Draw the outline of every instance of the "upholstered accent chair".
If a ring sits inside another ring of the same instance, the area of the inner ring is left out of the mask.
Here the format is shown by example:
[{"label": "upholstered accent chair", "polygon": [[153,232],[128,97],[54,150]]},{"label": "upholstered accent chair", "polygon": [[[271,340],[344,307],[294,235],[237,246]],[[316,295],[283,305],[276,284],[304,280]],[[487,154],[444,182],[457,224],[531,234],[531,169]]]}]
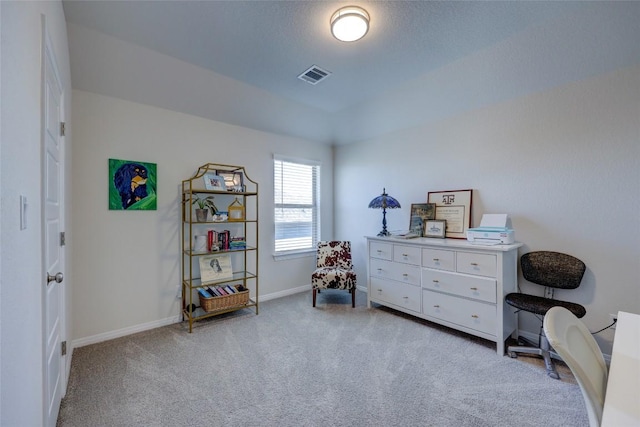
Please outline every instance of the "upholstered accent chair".
[{"label": "upholstered accent chair", "polygon": [[313,307],[316,307],[316,295],[323,289],[338,289],[347,290],[351,293],[352,307],[355,307],[356,277],[352,264],[351,245],[350,241],[320,241],[317,246],[316,269],[312,274]]},{"label": "upholstered accent chair", "polygon": [[542,329],[542,317],[553,307],[560,306],[565,308],[578,318],[582,318],[587,312],[581,304],[554,299],[554,289],[576,289],[580,284],[586,268],[585,264],[580,260],[572,256],[563,253],[548,251],[535,251],[522,255],[520,261],[523,277],[528,281],[544,287],[544,296],[539,296],[520,293],[511,293],[505,296],[506,303],[520,311],[525,311],[537,315],[541,321],[538,343],[534,343],[522,337],[518,337],[518,340],[529,346],[508,346],[507,353],[514,358],[520,353],[534,354],[543,357],[548,375],[555,379],[560,379],[553,363],[552,358],[563,360],[551,347]]}]

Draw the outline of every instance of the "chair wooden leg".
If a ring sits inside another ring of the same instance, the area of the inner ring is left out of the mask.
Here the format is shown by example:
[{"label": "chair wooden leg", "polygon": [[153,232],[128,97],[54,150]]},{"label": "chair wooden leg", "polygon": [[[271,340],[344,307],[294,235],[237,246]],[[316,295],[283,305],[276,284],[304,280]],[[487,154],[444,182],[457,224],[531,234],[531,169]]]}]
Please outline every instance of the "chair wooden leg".
[{"label": "chair wooden leg", "polygon": [[350,291],[352,295],[352,308],[355,308],[355,291],[356,289],[354,288],[350,290]]},{"label": "chair wooden leg", "polygon": [[312,297],[313,303],[313,307],[316,307],[316,298],[317,288],[313,288],[313,299]]}]

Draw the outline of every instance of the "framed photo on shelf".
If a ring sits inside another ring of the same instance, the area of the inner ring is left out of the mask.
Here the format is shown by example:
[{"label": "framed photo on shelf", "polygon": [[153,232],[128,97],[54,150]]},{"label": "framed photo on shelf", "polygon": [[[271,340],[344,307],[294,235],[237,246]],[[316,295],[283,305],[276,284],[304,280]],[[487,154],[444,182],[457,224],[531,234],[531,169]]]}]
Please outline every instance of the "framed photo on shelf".
[{"label": "framed photo on shelf", "polygon": [[419,236],[424,236],[424,225],[426,220],[430,220],[435,219],[435,211],[436,205],[433,203],[422,203],[418,204],[411,204],[410,219],[410,224],[409,231]]},{"label": "framed photo on shelf", "polygon": [[471,225],[472,193],[472,189],[460,190],[428,192],[427,198],[429,203],[436,203],[435,215],[435,219],[442,220],[446,220],[446,237],[451,238],[466,239],[466,233]]},{"label": "framed photo on shelf", "polygon": [[227,279],[233,277],[233,273],[230,254],[224,254],[226,255],[205,256],[199,257],[200,271],[200,275],[202,284],[208,284],[213,283],[219,280]]},{"label": "framed photo on shelf", "polygon": [[244,191],[243,178],[243,173],[238,171],[223,171],[220,170],[216,171],[217,175],[223,178],[224,180],[227,191],[232,191],[239,192]]},{"label": "framed photo on shelf", "polygon": [[204,181],[206,190],[226,191],[226,187],[224,178],[222,176],[211,173],[204,174]]},{"label": "framed photo on shelf", "polygon": [[437,220],[433,219],[431,220],[426,220],[424,226],[424,237],[439,238],[445,238],[446,232],[446,220]]}]

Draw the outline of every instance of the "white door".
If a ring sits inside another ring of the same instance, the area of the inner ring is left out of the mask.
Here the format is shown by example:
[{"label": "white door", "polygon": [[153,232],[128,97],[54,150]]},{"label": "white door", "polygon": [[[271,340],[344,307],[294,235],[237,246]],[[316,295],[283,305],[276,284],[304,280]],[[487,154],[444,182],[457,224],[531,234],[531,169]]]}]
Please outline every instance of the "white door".
[{"label": "white door", "polygon": [[64,151],[61,124],[64,118],[63,103],[63,92],[53,50],[43,24],[43,43],[45,47],[43,54],[43,97],[42,101],[43,139],[42,197],[43,233],[43,260],[45,269],[43,307],[44,337],[44,385],[45,405],[44,422],[45,426],[55,426],[65,385],[65,359],[61,351],[64,329],[64,286],[62,282],[64,275],[64,247],[61,240],[61,233],[63,229]]}]

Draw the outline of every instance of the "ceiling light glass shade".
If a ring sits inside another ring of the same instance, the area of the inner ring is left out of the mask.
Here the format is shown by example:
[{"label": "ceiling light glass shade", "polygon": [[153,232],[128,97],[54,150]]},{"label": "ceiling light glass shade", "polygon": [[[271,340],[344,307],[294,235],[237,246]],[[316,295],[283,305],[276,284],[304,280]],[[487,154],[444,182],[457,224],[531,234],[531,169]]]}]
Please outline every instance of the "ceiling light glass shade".
[{"label": "ceiling light glass shade", "polygon": [[341,41],[350,42],[361,39],[368,31],[370,18],[368,13],[364,9],[354,6],[347,6],[336,11],[331,18],[331,30],[334,37]]}]

